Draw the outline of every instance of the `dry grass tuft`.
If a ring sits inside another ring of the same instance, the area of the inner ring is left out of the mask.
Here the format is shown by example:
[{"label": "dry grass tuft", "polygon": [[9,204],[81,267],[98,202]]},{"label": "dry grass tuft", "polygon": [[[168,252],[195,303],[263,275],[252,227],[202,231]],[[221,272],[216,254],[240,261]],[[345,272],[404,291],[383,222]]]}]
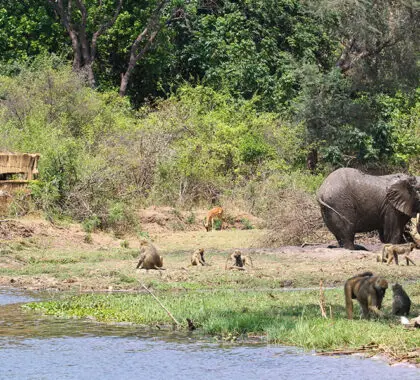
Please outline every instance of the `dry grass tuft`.
[{"label": "dry grass tuft", "polygon": [[269,231],[263,239],[264,246],[300,245],[306,243],[315,241],[319,243],[324,239],[317,235],[317,231],[323,227],[323,222],[320,210],[314,196],[299,190],[294,190],[293,192],[285,191],[280,195],[279,200],[270,217],[267,217]]}]

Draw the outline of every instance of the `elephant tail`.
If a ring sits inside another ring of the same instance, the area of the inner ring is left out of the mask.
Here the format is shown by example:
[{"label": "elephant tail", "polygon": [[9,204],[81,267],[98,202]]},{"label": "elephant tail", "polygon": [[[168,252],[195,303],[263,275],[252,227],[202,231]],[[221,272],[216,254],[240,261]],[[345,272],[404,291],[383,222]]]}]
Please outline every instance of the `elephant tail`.
[{"label": "elephant tail", "polygon": [[345,221],[351,225],[353,225],[354,224],[350,221],[343,215],[335,209],[326,203],[321,199],[318,196],[318,202],[323,206],[328,208],[334,212],[341,218],[345,220]]}]

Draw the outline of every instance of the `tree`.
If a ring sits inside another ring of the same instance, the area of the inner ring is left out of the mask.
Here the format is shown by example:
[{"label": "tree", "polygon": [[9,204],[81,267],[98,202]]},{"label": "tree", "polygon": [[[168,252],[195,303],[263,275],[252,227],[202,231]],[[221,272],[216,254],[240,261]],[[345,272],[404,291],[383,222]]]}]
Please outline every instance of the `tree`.
[{"label": "tree", "polygon": [[321,0],[309,2],[315,14],[334,15],[337,21],[331,29],[331,33],[340,43],[340,53],[335,64],[343,74],[353,77],[359,84],[368,83],[368,85],[384,83],[384,79],[393,78],[394,82],[404,81],[408,83],[417,83],[413,77],[418,77],[417,60],[420,37],[419,32],[420,28],[420,6],[413,0]]},{"label": "tree", "polygon": [[[98,38],[108,30],[115,22],[123,4],[123,0],[109,1],[101,0],[94,4],[87,6],[89,0],[48,0],[49,3],[70,37],[74,56],[73,59],[73,69],[86,72],[89,84],[93,87],[95,86],[95,78],[93,70],[93,64],[95,60]],[[97,21],[96,18],[101,18],[101,21]]]},{"label": "tree", "polygon": [[53,12],[49,7],[45,7],[45,0],[32,0],[8,1],[0,1],[0,58],[2,63],[10,63],[12,71],[15,71],[19,63],[27,59],[46,52],[55,52],[66,50],[66,40],[62,33],[61,27],[55,22]]},{"label": "tree", "polygon": [[162,26],[160,19],[161,12],[169,0],[161,0],[157,7],[152,13],[146,26],[137,37],[131,46],[129,59],[126,71],[121,76],[121,80],[119,92],[120,96],[125,96],[130,78],[136,64],[146,53],[154,43],[156,37]]},{"label": "tree", "polygon": [[186,80],[196,79],[216,89],[226,88],[237,98],[251,99],[255,94],[259,95],[259,107],[264,110],[284,112],[299,90],[299,72],[303,62],[315,63],[326,70],[331,64],[332,51],[335,47],[325,31],[324,27],[314,15],[307,12],[300,0],[243,0],[237,1],[227,0],[210,2],[203,2],[204,6],[198,4],[196,15],[191,15],[190,26],[178,29],[176,74]]}]

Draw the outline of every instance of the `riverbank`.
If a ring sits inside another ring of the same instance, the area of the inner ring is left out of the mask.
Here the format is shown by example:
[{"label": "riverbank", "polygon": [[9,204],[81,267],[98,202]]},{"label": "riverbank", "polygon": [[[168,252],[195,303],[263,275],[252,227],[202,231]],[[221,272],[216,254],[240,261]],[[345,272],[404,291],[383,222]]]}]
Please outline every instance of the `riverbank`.
[{"label": "riverbank", "polygon": [[[246,341],[258,337],[267,343],[294,346],[319,352],[354,353],[360,352],[369,356],[377,354],[384,355],[391,363],[402,362],[411,363],[419,365],[419,329],[409,330],[401,325],[397,317],[390,316],[390,306],[384,307],[385,317],[378,320],[347,320],[343,302],[342,289],[324,290],[326,316],[322,317],[319,303],[320,299],[319,290],[305,291],[277,291],[273,290],[229,289],[216,288],[208,291],[188,289],[182,291],[166,290],[153,291],[153,294],[159,301],[145,291],[134,294],[88,294],[69,296],[45,302],[31,304],[30,308],[40,311],[45,314],[68,318],[87,318],[106,323],[133,323],[146,326],[158,330],[169,328],[196,330],[196,333],[212,336],[221,341]],[[418,295],[412,299],[418,305],[420,290],[418,283],[406,286],[407,293]]]},{"label": "riverbank", "polygon": [[[140,289],[142,284],[152,291],[180,324],[180,328],[187,329],[187,317],[191,320],[197,333],[211,335],[220,340],[238,340],[258,336],[266,341],[324,351],[362,352],[366,354],[386,354],[392,362],[420,363],[420,331],[404,328],[397,317],[391,317],[392,292],[389,288],[384,299],[383,308],[385,319],[367,321],[346,319],[342,287],[345,280],[355,274],[368,270],[385,277],[391,285],[397,281],[403,285],[412,300],[411,318],[420,314],[420,287],[418,266],[394,265],[387,266],[376,262],[376,253],[381,245],[373,240],[366,244],[371,251],[350,251],[326,248],[327,243],[302,247],[263,248],[260,243],[266,231],[257,229],[216,231],[167,231],[149,234],[164,259],[165,271],[135,270],[138,258],[138,238],[132,237],[118,238],[104,234],[91,234],[91,241],[86,241],[84,232],[77,226],[54,226],[44,222],[44,226],[30,227],[33,232],[2,241],[0,260],[1,284],[25,289],[49,291],[54,301],[31,306],[45,313],[65,317],[91,318],[103,322],[132,322],[159,328],[175,323],[150,294]],[[241,249],[243,253],[252,257],[254,265],[245,271],[225,270],[226,257],[235,249]],[[208,267],[189,267],[190,253],[198,247],[204,247]],[[326,319],[321,315],[319,286],[322,279],[324,289]],[[420,250],[414,250],[413,259],[420,263]],[[293,291],[300,288],[312,288],[312,291]]]}]

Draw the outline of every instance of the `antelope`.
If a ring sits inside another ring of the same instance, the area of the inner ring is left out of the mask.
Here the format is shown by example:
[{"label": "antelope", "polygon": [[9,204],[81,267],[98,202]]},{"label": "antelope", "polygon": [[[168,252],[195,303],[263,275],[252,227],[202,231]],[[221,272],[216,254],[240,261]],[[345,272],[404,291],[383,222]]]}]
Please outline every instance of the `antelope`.
[{"label": "antelope", "polygon": [[214,228],[214,220],[217,219],[221,221],[221,229],[223,229],[223,208],[221,207],[216,207],[208,211],[204,225],[208,233],[210,229],[210,220],[211,222],[211,230],[215,229]]}]

